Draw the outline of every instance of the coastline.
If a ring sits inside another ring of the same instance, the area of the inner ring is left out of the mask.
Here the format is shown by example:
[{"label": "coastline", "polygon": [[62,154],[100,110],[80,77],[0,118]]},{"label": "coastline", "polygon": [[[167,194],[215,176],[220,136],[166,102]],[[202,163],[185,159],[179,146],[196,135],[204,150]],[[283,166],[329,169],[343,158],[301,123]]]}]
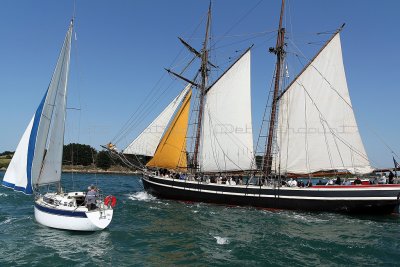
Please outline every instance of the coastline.
[{"label": "coastline", "polygon": [[[87,167],[83,166],[73,166],[63,165],[62,168],[62,173],[75,173],[102,174],[110,174],[131,175],[136,175],[141,173],[138,171],[133,171],[127,168],[126,168],[119,166],[115,166],[110,168],[106,170],[98,168],[94,168],[91,166]],[[4,168],[0,168],[0,171],[4,172],[8,169],[3,167]]]}]

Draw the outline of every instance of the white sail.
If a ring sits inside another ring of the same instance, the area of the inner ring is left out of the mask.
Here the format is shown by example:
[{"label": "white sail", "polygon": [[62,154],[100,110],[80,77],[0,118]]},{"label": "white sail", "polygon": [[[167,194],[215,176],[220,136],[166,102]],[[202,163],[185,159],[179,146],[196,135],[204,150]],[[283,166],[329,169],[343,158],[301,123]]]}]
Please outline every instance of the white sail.
[{"label": "white sail", "polygon": [[140,133],[123,151],[124,154],[132,154],[149,156],[153,156],[167,126],[183,99],[186,94],[190,89],[192,85],[188,84],[184,89],[178,96],[174,98],[172,102],[160,113],[154,121],[147,126],[145,130]]},{"label": "white sail", "polygon": [[[64,133],[65,111],[66,92],[70,55],[71,37],[73,24],[71,22],[50,84],[34,116],[20,141],[13,158],[3,180],[3,185],[28,194],[33,193],[33,185],[58,181],[60,180],[61,170],[61,163]],[[44,159],[45,151],[48,153]]]},{"label": "white sail", "polygon": [[32,188],[28,186],[27,163],[28,149],[30,137],[34,120],[34,117],[33,117],[27,127],[18,145],[11,161],[3,178],[2,185],[25,193],[32,193],[28,191]]},{"label": "white sail", "polygon": [[201,171],[208,172],[250,170],[253,158],[253,140],[252,129],[251,106],[250,65],[250,49],[213,85],[207,93],[205,101],[201,140],[200,165]]},{"label": "white sail", "polygon": [[[47,149],[44,160],[42,164],[42,169],[36,182],[34,180],[33,184],[46,184],[60,181],[61,177],[62,157],[63,153],[64,137],[66,113],[67,92],[67,88],[70,58],[70,52],[72,29],[72,25],[67,34],[61,54],[60,58],[58,63],[49,88],[49,91],[54,91],[54,100],[49,98],[48,107],[47,112],[52,112],[52,118],[47,140]],[[42,117],[45,114],[44,111]]]},{"label": "white sail", "polygon": [[346,170],[353,173],[367,173],[372,171],[358,128],[352,107],[347,85],[341,50],[340,37],[338,33],[292,83],[282,97],[280,103],[279,110],[277,136],[278,156],[274,158],[273,168],[280,168],[280,173],[309,173],[327,170]]}]

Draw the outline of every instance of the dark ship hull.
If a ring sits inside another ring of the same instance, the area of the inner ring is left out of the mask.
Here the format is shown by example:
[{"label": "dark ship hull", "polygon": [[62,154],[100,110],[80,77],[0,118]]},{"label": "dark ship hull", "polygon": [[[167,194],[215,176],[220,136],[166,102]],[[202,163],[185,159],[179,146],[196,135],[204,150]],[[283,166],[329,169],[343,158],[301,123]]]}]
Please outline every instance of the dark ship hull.
[{"label": "dark ship hull", "polygon": [[145,190],[156,197],[170,199],[185,201],[201,202],[240,206],[250,206],[271,209],[300,210],[305,211],[373,214],[389,214],[398,211],[399,200],[400,196],[400,185],[368,185],[346,186],[317,186],[306,188],[282,187],[276,188],[264,186],[244,185],[230,185],[210,183],[205,183],[167,178],[157,176],[150,174],[144,174],[142,179]]}]

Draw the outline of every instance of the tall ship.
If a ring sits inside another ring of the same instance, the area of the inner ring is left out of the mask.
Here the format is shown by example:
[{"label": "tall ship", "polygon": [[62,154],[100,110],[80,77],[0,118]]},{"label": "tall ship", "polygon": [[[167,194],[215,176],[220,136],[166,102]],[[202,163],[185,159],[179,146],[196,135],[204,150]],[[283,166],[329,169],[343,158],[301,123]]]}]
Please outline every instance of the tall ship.
[{"label": "tall ship", "polygon": [[[276,56],[276,61],[272,92],[267,117],[263,122],[267,124],[266,135],[258,137],[257,145],[254,145],[252,126],[251,85],[251,46],[214,82],[209,83],[209,71],[215,66],[209,56],[210,49],[209,44],[211,13],[211,3],[208,11],[205,34],[202,49],[198,51],[181,38],[182,44],[202,62],[194,80],[168,69],[169,73],[188,84],[183,91],[161,112],[157,118],[120,153],[116,152],[114,145],[110,143],[107,148],[129,165],[141,169],[144,190],[160,198],[278,209],[378,214],[392,213],[398,208],[400,195],[400,184],[366,184],[355,178],[374,172],[373,171],[359,132],[350,97],[343,62],[340,34],[344,25],[335,31],[317,53],[288,85],[283,82],[285,71],[285,29],[282,25],[285,7],[285,0],[282,0],[276,45],[268,50]],[[337,185],[317,185],[310,183],[317,177],[329,176],[335,177]],[[143,167],[128,160],[128,154],[145,156],[151,158]],[[196,118],[193,129],[189,130],[191,108]],[[262,156],[256,157],[255,149],[261,143],[264,147]],[[166,130],[153,132],[147,129],[163,125]],[[308,181],[307,185],[298,186],[296,177]],[[189,140],[193,140],[191,148],[188,147]],[[192,101],[193,95],[198,96]]]}]

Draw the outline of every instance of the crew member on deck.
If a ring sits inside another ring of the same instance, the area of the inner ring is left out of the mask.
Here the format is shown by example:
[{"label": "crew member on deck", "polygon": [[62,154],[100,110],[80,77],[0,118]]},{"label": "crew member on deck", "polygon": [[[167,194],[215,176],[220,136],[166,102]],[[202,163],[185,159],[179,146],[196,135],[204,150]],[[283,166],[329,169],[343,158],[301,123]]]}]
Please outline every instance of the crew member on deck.
[{"label": "crew member on deck", "polygon": [[94,185],[92,185],[91,184],[90,189],[87,193],[85,199],[86,206],[88,209],[89,210],[93,210],[97,208],[96,204],[96,200],[98,196],[98,194]]},{"label": "crew member on deck", "polygon": [[389,171],[389,176],[388,174],[389,182],[387,183],[392,184],[393,184],[394,179],[394,175],[392,171]]}]

